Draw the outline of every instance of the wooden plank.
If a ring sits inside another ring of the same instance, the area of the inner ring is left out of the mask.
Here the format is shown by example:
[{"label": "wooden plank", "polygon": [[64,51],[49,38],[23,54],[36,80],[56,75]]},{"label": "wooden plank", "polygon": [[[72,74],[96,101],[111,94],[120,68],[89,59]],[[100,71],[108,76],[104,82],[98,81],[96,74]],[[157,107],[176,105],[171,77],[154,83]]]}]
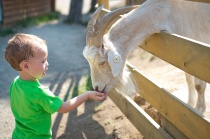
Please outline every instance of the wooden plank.
[{"label": "wooden plank", "polygon": [[12,10],[18,10],[24,8],[24,4],[20,2],[19,3],[15,3],[12,5],[10,5],[2,4],[2,8],[4,12]]},{"label": "wooden plank", "polygon": [[210,0],[188,0],[186,1],[199,2],[206,3],[210,3]]},{"label": "wooden plank", "polygon": [[21,7],[17,8],[17,7],[13,9],[9,10],[5,10],[3,14],[4,18],[9,18],[13,16],[16,16],[26,14],[30,12],[34,12],[39,11],[41,10],[46,11],[47,8],[49,12],[50,10],[50,6],[48,5],[39,6],[39,5],[32,7],[33,5],[30,7],[26,7],[28,8]]},{"label": "wooden plank", "polygon": [[174,35],[163,32],[160,32],[162,33],[152,35],[149,39],[146,40],[144,45],[141,46],[143,49],[162,59],[167,62],[203,80],[209,83],[210,83],[210,71],[209,73],[210,65],[210,54],[210,45],[205,44],[200,42],[177,35]]},{"label": "wooden plank", "polygon": [[12,5],[15,4],[15,5],[21,2],[22,3],[25,1],[23,0],[10,0],[12,1],[6,0],[2,0],[2,5],[6,5],[5,6],[12,4]]},{"label": "wooden plank", "polygon": [[26,16],[31,17],[44,15],[50,12],[51,9],[49,8],[47,9],[45,9],[34,12],[30,12],[26,14],[28,15]]},{"label": "wooden plank", "polygon": [[43,0],[45,1],[39,0],[35,1],[29,0],[25,1],[21,0],[14,0],[13,2],[11,1],[3,1],[3,6],[4,10],[3,15],[3,26],[11,25],[11,24],[26,18],[36,16],[43,15],[50,12],[51,8],[50,7],[50,0]]},{"label": "wooden plank", "polygon": [[104,8],[109,10],[110,9],[109,4],[109,0],[97,0],[99,6],[104,5]]},{"label": "wooden plank", "polygon": [[48,1],[45,1],[41,2],[36,2],[28,3],[30,2],[26,3],[22,3],[24,2],[20,3],[22,2],[12,4],[8,5],[3,5],[3,9],[5,13],[5,11],[16,10],[24,10],[29,8],[40,7],[50,7],[50,2]]},{"label": "wooden plank", "polygon": [[140,5],[146,1],[144,0],[126,0],[126,5],[135,5],[139,4]]},{"label": "wooden plank", "polygon": [[175,127],[172,123],[162,116],[161,119],[161,127],[165,129],[164,130],[170,134],[173,138],[178,139],[188,139],[179,129]]},{"label": "wooden plank", "polygon": [[49,5],[50,7],[49,3],[50,5],[50,1],[49,0],[39,1],[31,1],[33,0],[27,1],[18,1],[20,0],[12,2],[11,3],[3,2],[2,3],[3,10],[6,10],[19,9],[19,7],[28,7],[33,6],[31,7],[37,6],[44,7],[42,6]]},{"label": "wooden plank", "polygon": [[5,25],[9,24],[14,23],[17,21],[23,20],[24,18],[24,16],[22,15],[18,15],[20,16],[15,16],[11,18],[4,18],[3,23]]},{"label": "wooden plank", "polygon": [[139,94],[144,98],[154,107],[168,120],[175,126],[184,134],[189,138],[192,139],[208,139],[210,136],[210,123],[208,119],[199,115],[199,114],[195,112],[195,110],[168,92],[162,88],[159,87],[152,82],[141,74],[140,75],[140,71],[139,71],[133,67],[129,66],[132,72],[132,76],[136,82],[137,85],[140,91]]},{"label": "wooden plank", "polygon": [[150,139],[172,139],[172,137],[163,129],[150,117],[147,113],[134,102],[131,98],[127,96],[123,96],[123,95],[112,90],[109,94],[109,96],[112,100],[120,109],[125,115],[139,131],[143,134],[145,138]]},{"label": "wooden plank", "polygon": [[[126,5],[132,5],[137,4],[141,4],[145,2],[145,0],[126,0]],[[210,3],[210,0],[188,0],[186,1],[199,2],[206,3]]]},{"label": "wooden plank", "polygon": [[15,21],[20,21],[27,18],[28,17],[40,16],[46,14],[50,12],[50,8],[46,9],[38,11],[33,12],[29,12],[26,14],[20,15],[12,16],[8,18],[6,18],[3,20],[3,24],[9,24],[17,22]]},{"label": "wooden plank", "polygon": [[6,10],[8,11],[4,11],[3,16],[5,18],[9,17],[10,16],[19,15],[24,14],[24,11],[22,10]]}]

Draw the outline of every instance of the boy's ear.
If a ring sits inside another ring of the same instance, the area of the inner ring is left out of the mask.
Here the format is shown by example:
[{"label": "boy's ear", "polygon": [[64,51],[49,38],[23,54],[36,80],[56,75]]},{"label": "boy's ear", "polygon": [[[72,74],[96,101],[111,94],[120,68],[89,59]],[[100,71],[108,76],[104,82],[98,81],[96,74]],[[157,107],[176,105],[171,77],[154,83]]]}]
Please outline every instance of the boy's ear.
[{"label": "boy's ear", "polygon": [[28,70],[28,61],[25,60],[21,62],[20,65],[21,70],[24,70],[22,71],[27,70]]}]

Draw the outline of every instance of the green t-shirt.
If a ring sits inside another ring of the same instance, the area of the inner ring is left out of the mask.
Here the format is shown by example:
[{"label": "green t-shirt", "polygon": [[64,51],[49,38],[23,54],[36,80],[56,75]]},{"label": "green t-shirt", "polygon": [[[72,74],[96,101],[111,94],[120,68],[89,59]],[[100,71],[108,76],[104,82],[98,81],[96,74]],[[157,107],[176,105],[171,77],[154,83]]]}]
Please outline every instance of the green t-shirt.
[{"label": "green t-shirt", "polygon": [[38,80],[36,81],[31,81],[21,80],[19,76],[15,78],[10,87],[10,103],[13,114],[15,118],[15,128],[12,135],[13,139],[49,139],[52,137],[51,126],[51,114],[52,114],[58,110],[62,104],[63,101],[52,93],[48,88],[41,85]]}]

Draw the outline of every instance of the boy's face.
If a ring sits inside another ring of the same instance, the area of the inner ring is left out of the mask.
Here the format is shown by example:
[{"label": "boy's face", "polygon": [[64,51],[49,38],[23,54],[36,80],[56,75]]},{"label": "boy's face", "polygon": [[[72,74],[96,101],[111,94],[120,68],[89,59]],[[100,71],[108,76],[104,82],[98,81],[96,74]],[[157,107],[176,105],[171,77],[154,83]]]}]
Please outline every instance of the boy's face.
[{"label": "boy's face", "polygon": [[37,48],[35,52],[35,53],[34,57],[29,58],[28,63],[28,75],[33,79],[41,79],[46,73],[47,68],[48,70],[48,65],[49,65],[47,61],[48,54],[47,47],[48,46],[43,45],[39,47],[37,47]]}]

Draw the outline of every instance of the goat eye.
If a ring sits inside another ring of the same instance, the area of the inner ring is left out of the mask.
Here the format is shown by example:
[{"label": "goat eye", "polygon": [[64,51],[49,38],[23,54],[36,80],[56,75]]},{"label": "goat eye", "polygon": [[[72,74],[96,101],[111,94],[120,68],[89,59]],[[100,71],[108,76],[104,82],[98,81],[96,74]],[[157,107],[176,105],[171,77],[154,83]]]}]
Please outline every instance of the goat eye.
[{"label": "goat eye", "polygon": [[99,66],[101,66],[105,64],[105,61],[101,62],[100,61]]},{"label": "goat eye", "polygon": [[119,56],[115,56],[113,60],[115,64],[116,63],[119,63],[120,59],[119,60]]}]

